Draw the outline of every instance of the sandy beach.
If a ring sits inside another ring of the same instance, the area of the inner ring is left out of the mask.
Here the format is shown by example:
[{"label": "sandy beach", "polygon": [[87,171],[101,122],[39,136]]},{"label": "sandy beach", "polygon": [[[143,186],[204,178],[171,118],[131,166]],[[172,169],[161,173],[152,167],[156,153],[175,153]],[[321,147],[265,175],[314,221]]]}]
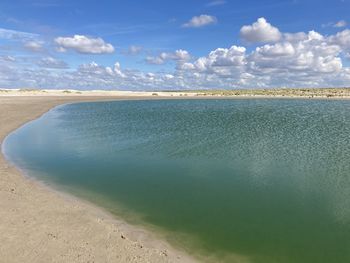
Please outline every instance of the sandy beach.
[{"label": "sandy beach", "polygon": [[[0,262],[7,262],[194,262],[194,259],[173,248],[165,241],[161,240],[146,230],[133,226],[113,217],[106,212],[87,203],[49,189],[41,184],[23,176],[20,171],[8,163],[1,153],[0,161]],[[0,143],[10,133],[25,123],[39,117],[54,106],[71,102],[112,100],[136,98],[128,96],[71,96],[67,94],[63,96],[0,96]]]}]

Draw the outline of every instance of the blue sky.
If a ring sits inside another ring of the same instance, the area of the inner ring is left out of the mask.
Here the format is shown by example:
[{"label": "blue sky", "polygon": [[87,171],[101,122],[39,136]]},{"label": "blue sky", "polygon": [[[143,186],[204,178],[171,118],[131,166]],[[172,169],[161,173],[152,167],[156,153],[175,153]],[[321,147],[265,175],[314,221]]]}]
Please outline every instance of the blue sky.
[{"label": "blue sky", "polygon": [[22,87],[96,89],[172,89],[221,88],[304,87],[350,86],[349,54],[350,48],[350,33],[348,25],[350,21],[350,0],[314,1],[289,0],[281,1],[272,0],[266,1],[247,0],[243,1],[216,0],[200,1],[90,1],[29,0],[15,1],[1,0],[0,5],[0,85],[5,88]]}]

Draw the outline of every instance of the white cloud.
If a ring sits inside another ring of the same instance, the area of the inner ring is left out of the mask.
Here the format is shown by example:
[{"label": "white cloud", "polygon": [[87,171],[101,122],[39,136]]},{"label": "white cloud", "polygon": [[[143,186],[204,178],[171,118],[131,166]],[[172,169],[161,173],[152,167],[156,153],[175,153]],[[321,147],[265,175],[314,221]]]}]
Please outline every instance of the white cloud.
[{"label": "white cloud", "polygon": [[277,43],[273,45],[265,45],[256,49],[256,53],[257,52],[267,57],[274,57],[291,56],[295,54],[295,50],[292,44],[287,42],[282,42],[284,43]]},{"label": "white cloud", "polygon": [[181,62],[184,62],[190,59],[191,57],[188,51],[179,49],[181,50],[177,50],[174,52],[163,52],[159,54],[159,55],[155,57],[149,56],[146,58],[146,62],[149,64],[151,64],[160,65],[165,63],[170,60]]},{"label": "white cloud", "polygon": [[100,54],[109,53],[113,53],[114,51],[114,47],[110,44],[105,42],[103,39],[99,38],[92,38],[82,35],[75,35],[72,37],[59,37],[55,38],[55,42],[57,45],[58,51],[63,52],[70,49],[80,53]]},{"label": "white cloud", "polygon": [[116,62],[114,66],[114,72],[117,76],[121,77],[125,77],[125,74],[122,72],[121,67],[119,62]]},{"label": "white cloud", "polygon": [[345,20],[341,20],[339,21],[333,25],[334,27],[339,28],[347,26],[347,22]]},{"label": "white cloud", "polygon": [[[347,29],[332,35],[327,36],[314,31],[290,33],[281,32],[271,25],[263,27],[257,21],[259,25],[251,27],[249,32],[259,34],[259,41],[263,42],[250,51],[242,46],[233,45],[227,48],[217,48],[207,54],[197,58],[190,55],[188,51],[180,49],[172,52],[163,52],[155,56],[146,58],[148,63],[164,64],[170,62],[175,62],[174,69],[170,71],[169,66],[163,68],[158,72],[144,72],[137,70],[125,69],[117,62],[111,66],[104,66],[93,62],[81,65],[76,69],[67,69],[63,63],[54,58],[43,58],[38,61],[32,57],[16,56],[16,58],[0,56],[0,87],[43,87],[47,88],[108,89],[150,90],[165,89],[226,88],[245,88],[302,87],[349,86],[350,80],[350,68],[343,60],[350,55],[350,30]],[[280,37],[267,41],[265,36],[266,32],[277,32]],[[254,41],[258,40],[254,36]]]},{"label": "white cloud", "polygon": [[186,60],[190,59],[190,55],[188,51],[180,49],[181,50],[176,50],[175,53],[168,55],[170,59],[177,60],[185,61]]},{"label": "white cloud", "polygon": [[43,44],[45,44],[41,41],[33,40],[31,41],[25,42],[24,45],[25,48],[31,51],[38,52],[42,51],[43,49]]},{"label": "white cloud", "polygon": [[344,20],[340,20],[336,22],[330,22],[320,25],[324,28],[330,27],[339,28],[345,27],[347,26],[347,22]]},{"label": "white cloud", "polygon": [[264,73],[271,74],[272,72],[285,74],[294,75],[296,79],[300,76],[306,73],[310,76],[314,74],[329,73],[336,73],[342,70],[342,65],[341,60],[338,56],[341,50],[338,46],[330,44],[323,36],[314,31],[310,31],[305,39],[295,42],[283,42],[272,45],[266,45],[259,47],[247,57],[251,70],[260,74]]},{"label": "white cloud", "polygon": [[339,45],[341,47],[346,50],[350,50],[350,30],[348,29],[339,32],[335,35],[329,37],[329,41],[333,44]]},{"label": "white cloud", "polygon": [[209,53],[208,57],[202,57],[198,59],[192,63],[185,63],[179,66],[178,68],[185,71],[192,70],[199,73],[205,73],[223,75],[228,75],[236,73],[242,71],[246,63],[245,59],[245,55],[246,49],[243,47],[233,46],[228,49],[223,48],[219,48]]},{"label": "white cloud", "polygon": [[178,69],[186,71],[189,70],[194,70],[195,68],[194,64],[192,63],[187,62],[182,64],[178,67]]},{"label": "white cloud", "polygon": [[205,26],[218,23],[217,22],[217,18],[214,16],[213,16],[202,14],[203,15],[191,17],[193,18],[192,19],[186,23],[182,25],[183,27],[192,28],[196,28]]},{"label": "white cloud", "polygon": [[112,78],[117,77],[124,78],[125,76],[121,69],[120,63],[118,62],[115,63],[113,68],[109,67],[104,67],[99,65],[95,62],[91,62],[91,63],[79,65],[78,71],[81,75],[82,73],[85,75],[92,76],[95,78],[106,78],[104,77]]},{"label": "white cloud", "polygon": [[290,42],[296,42],[304,40],[308,38],[308,34],[307,34],[304,32],[298,32],[296,33],[284,33],[283,36],[284,40]]},{"label": "white cloud", "polygon": [[169,80],[174,78],[174,75],[169,74],[165,74],[164,77]]},{"label": "white cloud", "polygon": [[350,30],[347,29],[340,32],[339,32],[335,35],[331,36],[328,38],[330,43],[336,46],[339,46],[342,50],[342,52],[346,58],[350,59]]},{"label": "white cloud", "polygon": [[276,42],[280,40],[281,36],[279,29],[273,26],[269,23],[267,22],[265,18],[261,17],[256,22],[251,25],[247,25],[243,26],[240,30],[240,34],[241,38],[248,42],[253,42],[251,43],[260,42]]},{"label": "white cloud", "polygon": [[345,53],[350,46],[350,30],[345,30],[332,36],[326,37],[314,31],[306,33],[295,33],[281,34],[281,41],[273,44],[267,44],[257,47],[254,51],[247,53],[244,47],[233,46],[229,49],[219,48],[209,53],[208,56],[199,58],[193,62],[188,62],[181,65],[178,69],[188,78],[197,79],[196,86],[213,88],[218,87],[228,88],[237,87],[243,88],[248,87],[300,87],[339,86],[344,86],[349,85],[350,74],[350,68],[344,67],[340,55]]}]

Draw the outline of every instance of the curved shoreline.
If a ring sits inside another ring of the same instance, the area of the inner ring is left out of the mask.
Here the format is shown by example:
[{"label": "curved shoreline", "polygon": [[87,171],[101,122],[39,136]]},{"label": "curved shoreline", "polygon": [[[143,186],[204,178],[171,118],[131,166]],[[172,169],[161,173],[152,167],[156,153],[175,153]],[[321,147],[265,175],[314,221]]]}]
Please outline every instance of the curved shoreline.
[{"label": "curved shoreline", "polygon": [[[0,254],[3,261],[10,262],[86,262],[90,261],[99,262],[195,262],[195,260],[184,253],[173,248],[167,243],[148,231],[128,224],[100,208],[85,201],[60,192],[23,175],[21,171],[6,160],[1,152],[0,159],[0,243]],[[0,97],[0,139],[1,145],[7,135],[25,124],[39,117],[51,109],[59,105],[70,103],[95,101],[149,99],[151,97],[76,97],[64,96],[60,97]]]}]

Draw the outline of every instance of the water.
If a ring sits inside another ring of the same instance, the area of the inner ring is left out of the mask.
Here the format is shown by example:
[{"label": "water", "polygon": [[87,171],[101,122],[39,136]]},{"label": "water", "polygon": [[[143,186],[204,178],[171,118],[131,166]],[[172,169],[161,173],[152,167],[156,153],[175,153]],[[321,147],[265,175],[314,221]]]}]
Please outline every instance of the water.
[{"label": "water", "polygon": [[70,104],[56,108],[39,119],[28,124],[10,135],[5,142],[5,153],[14,163],[36,178],[96,203],[134,223],[146,225],[163,234],[174,243],[214,261],[271,263],[292,262],[350,262],[350,101],[302,100],[188,100],[130,101]]}]

